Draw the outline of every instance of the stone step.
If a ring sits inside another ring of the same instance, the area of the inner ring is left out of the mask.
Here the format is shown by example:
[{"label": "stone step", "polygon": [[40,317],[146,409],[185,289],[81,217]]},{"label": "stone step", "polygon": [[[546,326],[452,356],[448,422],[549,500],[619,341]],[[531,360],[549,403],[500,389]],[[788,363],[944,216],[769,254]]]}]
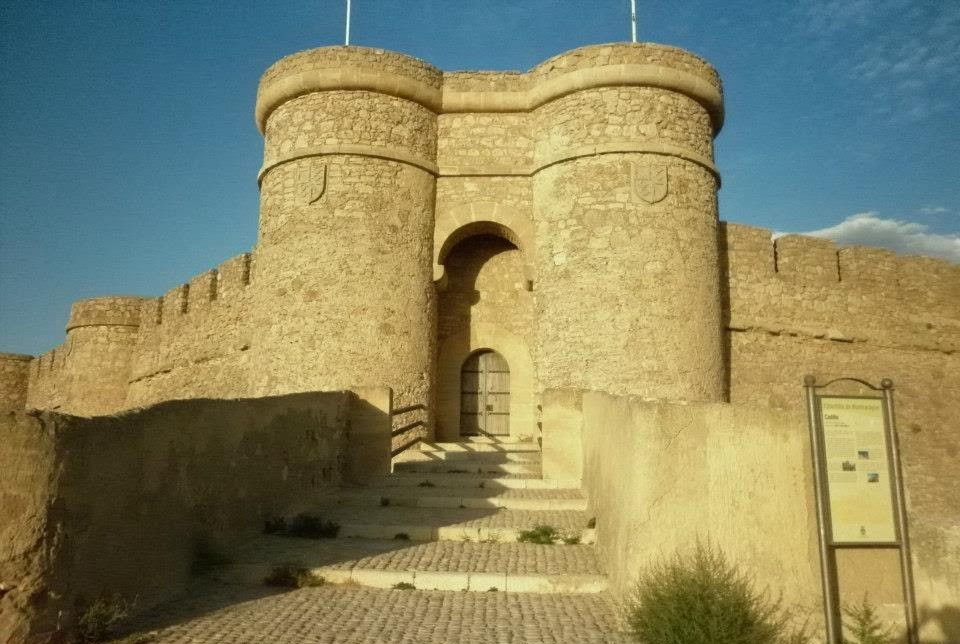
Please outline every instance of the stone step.
[{"label": "stone step", "polygon": [[532,463],[518,463],[512,462],[502,463],[475,461],[456,461],[431,460],[427,461],[420,461],[398,462],[394,464],[394,472],[414,472],[440,474],[528,474],[541,476],[541,466],[540,462]]},{"label": "stone step", "polygon": [[491,444],[495,445],[526,444],[536,445],[539,442],[534,440],[524,441],[519,441],[509,436],[461,436],[457,443],[466,444]]},{"label": "stone step", "polygon": [[348,583],[377,588],[391,588],[402,582],[423,590],[472,591],[485,592],[493,589],[510,592],[563,593],[594,593],[606,591],[608,584],[592,547],[580,545],[544,545],[521,543],[466,543],[444,542],[416,543],[394,540],[341,539],[315,541],[295,538],[263,537],[248,545],[231,565],[214,573],[216,578],[233,583],[259,583],[278,565],[292,563],[312,571],[330,583]]},{"label": "stone step", "polygon": [[432,508],[500,508],[524,510],[587,510],[587,500],[582,491],[575,489],[521,490],[502,490],[473,487],[379,487],[375,488],[350,488],[342,490],[337,499],[339,504],[365,506],[394,506]]},{"label": "stone step", "polygon": [[394,463],[403,462],[427,462],[444,461],[458,464],[467,463],[482,465],[493,463],[521,462],[526,463],[538,463],[542,460],[540,451],[515,452],[495,451],[483,452],[461,451],[419,451],[411,449],[400,454],[394,459]]},{"label": "stone step", "polygon": [[327,505],[308,512],[340,525],[339,538],[357,537],[368,539],[393,539],[398,537],[415,541],[505,542],[515,542],[522,531],[530,530],[539,525],[550,525],[566,536],[579,538],[581,543],[588,544],[595,541],[594,530],[587,528],[588,518],[585,511],[571,510],[533,511],[529,510],[450,508],[439,512],[435,509],[410,507],[365,507],[361,509],[347,505]]},{"label": "stone step", "polygon": [[478,453],[501,452],[541,452],[540,445],[532,441],[524,442],[501,443],[481,442],[424,442],[420,443],[419,450],[423,452],[461,452]]},{"label": "stone step", "polygon": [[390,474],[371,477],[368,481],[369,486],[398,487],[421,487],[436,488],[459,487],[463,488],[474,487],[492,490],[522,489],[535,490],[567,488],[581,488],[581,479],[543,479],[537,474],[500,474],[494,473],[480,474],[422,473],[401,471]]}]

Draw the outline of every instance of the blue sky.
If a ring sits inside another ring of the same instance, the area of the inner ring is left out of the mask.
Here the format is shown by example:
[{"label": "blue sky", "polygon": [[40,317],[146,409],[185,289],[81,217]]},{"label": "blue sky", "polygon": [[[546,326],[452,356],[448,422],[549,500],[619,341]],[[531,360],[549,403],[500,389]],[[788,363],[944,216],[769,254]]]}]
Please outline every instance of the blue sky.
[{"label": "blue sky", "polygon": [[[158,295],[252,246],[256,237],[258,198],[255,179],[263,144],[252,120],[258,76],[276,59],[301,49],[343,43],[344,0],[254,2],[5,0],[0,6],[0,225],[0,350],[38,354],[60,344],[71,301],[106,294]],[[705,57],[719,69],[726,88],[727,122],[717,142],[717,160],[724,182],[720,195],[721,218],[786,232],[819,232],[847,243],[883,244],[908,252],[934,253],[960,261],[960,3],[944,0],[737,0],[725,2],[638,0],[639,39],[681,46]],[[526,69],[555,54],[587,44],[629,40],[629,0],[353,0],[352,44],[390,49],[420,57],[444,69]]]}]

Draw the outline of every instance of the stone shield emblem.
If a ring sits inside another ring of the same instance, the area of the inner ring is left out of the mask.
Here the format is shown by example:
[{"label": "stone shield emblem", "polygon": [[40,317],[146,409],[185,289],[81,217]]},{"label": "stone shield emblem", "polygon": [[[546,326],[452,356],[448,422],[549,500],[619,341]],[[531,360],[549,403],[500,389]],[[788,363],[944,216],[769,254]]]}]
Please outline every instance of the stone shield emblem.
[{"label": "stone shield emblem", "polygon": [[301,169],[298,173],[297,180],[297,199],[299,203],[310,205],[317,203],[325,194],[327,185],[327,164],[320,166],[312,165],[308,168]]},{"label": "stone shield emblem", "polygon": [[639,201],[650,205],[662,201],[667,195],[669,191],[669,173],[666,165],[649,160],[635,161],[630,164],[631,194],[634,201]]}]

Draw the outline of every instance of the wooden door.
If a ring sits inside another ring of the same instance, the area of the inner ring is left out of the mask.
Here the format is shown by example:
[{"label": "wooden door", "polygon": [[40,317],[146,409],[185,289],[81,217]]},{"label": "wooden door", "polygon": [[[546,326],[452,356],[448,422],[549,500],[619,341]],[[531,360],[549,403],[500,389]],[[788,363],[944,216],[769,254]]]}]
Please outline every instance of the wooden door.
[{"label": "wooden door", "polygon": [[509,435],[510,379],[509,367],[506,361],[500,354],[488,350],[471,354],[463,364],[461,372],[461,402],[460,435]]}]

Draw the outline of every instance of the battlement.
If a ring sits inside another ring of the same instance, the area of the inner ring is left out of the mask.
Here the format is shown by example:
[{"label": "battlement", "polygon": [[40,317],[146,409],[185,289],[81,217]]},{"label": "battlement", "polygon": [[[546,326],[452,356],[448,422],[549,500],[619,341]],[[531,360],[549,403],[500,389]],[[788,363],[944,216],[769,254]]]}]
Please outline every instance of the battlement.
[{"label": "battlement", "polygon": [[250,283],[251,270],[251,253],[243,253],[221,263],[216,269],[212,269],[194,277],[190,280],[171,289],[161,297],[143,300],[141,317],[145,326],[155,326],[163,324],[170,324],[192,312],[206,310],[216,301],[226,302],[239,296]]},{"label": "battlement", "polygon": [[901,255],[886,249],[861,246],[838,247],[832,240],[799,235],[786,235],[774,239],[771,230],[724,222],[721,233],[728,255],[730,280],[755,279],[776,276],[797,285],[817,286],[840,283],[890,291],[898,289],[909,291],[914,296],[922,296],[924,300],[936,300],[955,303],[960,308],[960,266],[944,260],[922,256]]},{"label": "battlement", "polygon": [[950,354],[960,349],[960,265],[928,257],[899,255],[890,250],[866,247],[839,247],[830,240],[794,235],[773,239],[770,230],[725,223],[721,231],[721,248],[727,263],[729,329],[738,330],[758,329],[767,333],[850,342],[866,342],[873,345],[937,351]]}]

